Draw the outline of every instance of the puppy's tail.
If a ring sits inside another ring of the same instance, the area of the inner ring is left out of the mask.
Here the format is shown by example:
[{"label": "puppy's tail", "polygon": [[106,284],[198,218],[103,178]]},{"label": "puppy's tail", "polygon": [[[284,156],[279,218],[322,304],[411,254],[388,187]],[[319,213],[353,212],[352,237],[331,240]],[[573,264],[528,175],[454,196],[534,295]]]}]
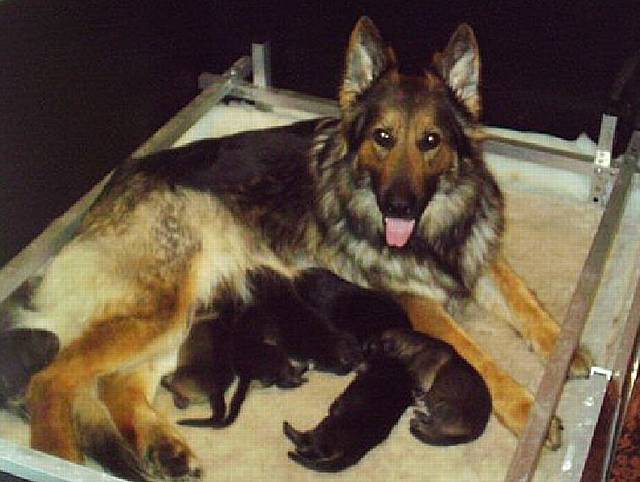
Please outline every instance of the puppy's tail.
[{"label": "puppy's tail", "polygon": [[153,479],[151,475],[145,468],[142,462],[119,432],[110,415],[107,408],[98,398],[95,387],[91,387],[80,391],[75,398],[73,406],[73,415],[74,431],[81,449],[88,456],[96,460],[116,476],[133,481],[149,481]]}]

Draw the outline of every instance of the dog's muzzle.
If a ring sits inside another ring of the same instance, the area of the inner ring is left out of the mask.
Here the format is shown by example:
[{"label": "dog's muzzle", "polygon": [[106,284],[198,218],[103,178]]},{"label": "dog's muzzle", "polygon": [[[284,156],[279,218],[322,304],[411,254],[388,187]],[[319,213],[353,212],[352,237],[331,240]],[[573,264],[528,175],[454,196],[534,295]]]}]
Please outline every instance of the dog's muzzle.
[{"label": "dog's muzzle", "polygon": [[385,233],[385,240],[387,245],[400,248],[406,245],[410,238],[415,228],[416,222],[419,216],[419,205],[423,204],[418,201],[417,196],[410,191],[390,189],[381,200],[380,205],[384,219]]}]

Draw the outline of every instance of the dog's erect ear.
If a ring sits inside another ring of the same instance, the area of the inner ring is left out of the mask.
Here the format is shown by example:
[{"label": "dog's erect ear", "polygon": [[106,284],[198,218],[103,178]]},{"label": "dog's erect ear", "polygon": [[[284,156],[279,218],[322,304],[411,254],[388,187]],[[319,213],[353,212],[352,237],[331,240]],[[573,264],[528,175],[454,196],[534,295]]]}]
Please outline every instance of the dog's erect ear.
[{"label": "dog's erect ear", "polygon": [[339,95],[339,101],[342,109],[346,109],[350,106],[388,70],[396,65],[396,59],[393,50],[386,45],[372,21],[368,17],[364,16],[359,19],[352,32],[346,54],[344,78]]},{"label": "dog's erect ear", "polygon": [[480,57],[478,45],[472,28],[467,23],[459,25],[451,37],[447,46],[443,52],[436,53],[433,60],[434,66],[442,76],[461,102],[464,104],[475,120],[479,120],[481,113],[481,99],[479,90],[480,80]]}]

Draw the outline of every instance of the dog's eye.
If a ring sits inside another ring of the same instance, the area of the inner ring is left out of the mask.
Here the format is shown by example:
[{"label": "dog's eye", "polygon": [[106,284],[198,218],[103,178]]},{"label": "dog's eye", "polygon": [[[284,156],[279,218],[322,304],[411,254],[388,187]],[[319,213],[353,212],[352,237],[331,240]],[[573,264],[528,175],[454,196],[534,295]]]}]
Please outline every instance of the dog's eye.
[{"label": "dog's eye", "polygon": [[392,134],[387,130],[380,128],[373,130],[373,138],[376,143],[380,146],[387,149],[391,148],[394,145],[395,141]]},{"label": "dog's eye", "polygon": [[441,137],[438,133],[432,132],[434,133],[427,133],[418,143],[418,148],[423,152],[434,149],[439,145],[441,141]]}]

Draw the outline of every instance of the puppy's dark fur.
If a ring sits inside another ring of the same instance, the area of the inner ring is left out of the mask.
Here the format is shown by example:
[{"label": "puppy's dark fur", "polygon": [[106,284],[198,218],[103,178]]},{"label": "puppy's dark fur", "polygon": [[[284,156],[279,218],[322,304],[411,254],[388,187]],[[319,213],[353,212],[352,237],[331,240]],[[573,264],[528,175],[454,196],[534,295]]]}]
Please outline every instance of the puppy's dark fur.
[{"label": "puppy's dark fur", "polygon": [[304,466],[322,472],[334,472],[342,470],[356,463],[373,447],[385,440],[390,432],[411,402],[412,377],[400,360],[384,356],[376,355],[368,360],[366,370],[358,374],[354,380],[347,388],[332,404],[327,415],[315,429],[305,432],[300,432],[284,421],[284,434],[295,444],[295,450],[288,453],[289,457]]},{"label": "puppy's dark fur", "polygon": [[369,450],[385,440],[407,407],[412,403],[418,406],[410,423],[411,433],[421,441],[434,445],[451,445],[470,441],[482,435],[491,411],[491,399],[486,385],[478,373],[447,344],[408,329],[391,329],[370,340],[367,347],[368,355],[365,368],[330,407],[329,413],[316,428],[306,432],[299,432],[285,421],[284,433],[295,445],[295,450],[288,453],[290,458],[304,466],[318,471],[331,472],[342,470],[358,462]]},{"label": "puppy's dark fur", "polygon": [[[291,280],[268,269],[263,269],[252,273],[253,302],[243,314],[244,323],[239,326],[249,332],[253,332],[257,329],[263,333],[266,341],[282,347],[289,357],[302,362],[312,361],[315,369],[340,374],[347,374],[361,360],[359,344],[349,330],[335,323],[328,313],[315,309],[309,300],[327,298],[327,294],[321,294],[311,287],[307,288],[298,284],[298,280],[305,278],[306,274],[316,270],[303,270],[301,276]],[[325,269],[317,271],[321,273],[326,273]]]},{"label": "puppy's dark fur", "polygon": [[308,307],[326,320],[336,330],[342,331],[350,334],[362,345],[373,336],[378,335],[389,328],[411,328],[411,323],[405,312],[393,298],[381,292],[363,288],[339,277],[328,270],[317,268],[312,268],[304,271],[294,279],[294,284],[296,292]]},{"label": "puppy's dark fur", "polygon": [[[307,381],[302,377],[308,361],[312,361],[317,369],[342,374],[348,373],[360,360],[360,349],[352,337],[335,329],[321,314],[311,309],[298,297],[290,280],[266,268],[251,272],[252,304],[243,305],[241,301],[229,302],[217,320],[202,321],[195,326],[183,349],[183,354],[179,370],[163,379],[163,385],[173,393],[176,406],[185,407],[190,403],[208,396],[213,412],[212,418],[181,420],[181,425],[223,427],[235,422],[252,380],[259,380],[263,386],[276,385],[281,388],[293,388]],[[239,384],[233,396],[227,416],[224,394],[237,375]],[[291,363],[290,357],[302,363],[296,367]]]},{"label": "puppy's dark fur", "polygon": [[411,330],[392,329],[384,332],[379,342],[386,355],[400,361],[412,375],[414,382],[413,392],[416,409],[410,424],[411,433],[423,442],[433,445],[450,445],[468,442],[477,438],[483,433],[491,412],[492,402],[490,394],[485,382],[476,370],[454,351],[451,346],[441,341]]},{"label": "puppy's dark fur", "polygon": [[[180,401],[180,397],[193,400],[199,398],[198,393],[208,395],[212,410],[212,417],[204,419],[185,419],[177,422],[182,425],[195,426],[225,427],[233,423],[238,416],[252,380],[259,380],[263,386],[277,385],[282,388],[297,387],[305,381],[302,377],[305,367],[298,368],[292,365],[284,351],[278,346],[265,343],[256,336],[244,336],[233,332],[233,328],[228,332],[221,332],[221,328],[226,323],[217,321],[209,321],[201,323],[214,341],[209,361],[201,364],[195,363],[182,367],[169,379],[165,379],[165,386],[174,393],[174,401]],[[233,396],[227,414],[224,394],[237,376],[238,386]],[[185,395],[185,390],[189,390],[189,395]]]}]

